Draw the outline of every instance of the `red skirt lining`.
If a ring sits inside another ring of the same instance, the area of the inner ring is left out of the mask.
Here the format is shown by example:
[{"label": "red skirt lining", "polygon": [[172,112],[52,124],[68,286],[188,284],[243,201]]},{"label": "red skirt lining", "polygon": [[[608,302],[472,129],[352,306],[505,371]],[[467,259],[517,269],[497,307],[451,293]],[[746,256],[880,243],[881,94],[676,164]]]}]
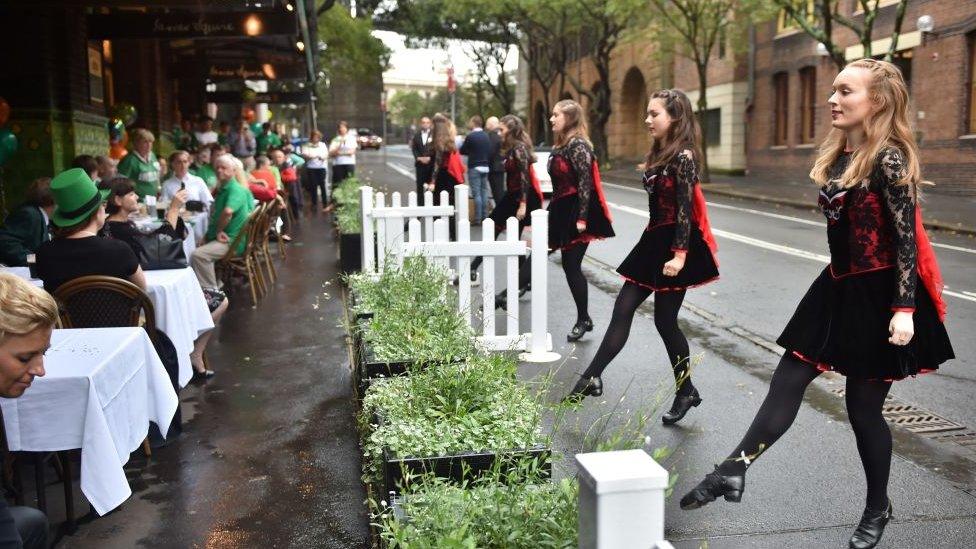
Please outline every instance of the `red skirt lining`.
[{"label": "red skirt lining", "polygon": [[[817,369],[819,372],[836,371],[830,364],[818,362],[805,356],[797,351],[790,351],[793,356]],[[901,381],[906,378],[868,378],[867,381],[888,382]],[[938,371],[935,369],[922,368],[915,374],[905,377],[918,377],[916,376]]]}]

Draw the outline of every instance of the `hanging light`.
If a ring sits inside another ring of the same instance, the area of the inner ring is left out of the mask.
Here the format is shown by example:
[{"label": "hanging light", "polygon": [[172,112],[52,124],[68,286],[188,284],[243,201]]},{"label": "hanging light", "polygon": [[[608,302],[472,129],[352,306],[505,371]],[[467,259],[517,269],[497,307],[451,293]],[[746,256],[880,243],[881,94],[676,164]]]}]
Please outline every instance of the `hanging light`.
[{"label": "hanging light", "polygon": [[305,45],[303,41],[300,40],[296,42],[296,47],[299,52],[304,52],[305,48]]},{"label": "hanging light", "polygon": [[260,18],[256,15],[252,14],[245,20],[244,27],[245,33],[249,36],[256,36],[262,34],[262,22]]},{"label": "hanging light", "polygon": [[294,11],[294,6],[290,3],[286,3],[285,6],[286,10],[290,12],[293,11]]},{"label": "hanging light", "polygon": [[917,29],[924,33],[932,33],[934,30],[934,20],[932,16],[928,15],[921,15],[917,20]]}]

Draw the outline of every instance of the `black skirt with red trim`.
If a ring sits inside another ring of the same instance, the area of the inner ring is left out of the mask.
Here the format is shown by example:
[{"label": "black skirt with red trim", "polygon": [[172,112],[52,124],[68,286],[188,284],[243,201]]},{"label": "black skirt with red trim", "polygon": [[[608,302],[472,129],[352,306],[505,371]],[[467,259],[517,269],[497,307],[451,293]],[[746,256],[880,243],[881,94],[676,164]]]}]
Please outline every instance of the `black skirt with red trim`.
[{"label": "black skirt with red trim", "polygon": [[888,343],[889,327],[892,316],[891,303],[896,287],[896,269],[888,268],[834,278],[828,266],[814,282],[800,303],[777,343],[798,358],[823,371],[833,370],[851,378],[892,381],[937,370],[940,364],[955,357],[944,325],[940,320],[927,290],[920,284],[916,291],[916,307],[913,317],[915,334],[908,345],[898,346]]},{"label": "black skirt with red trim", "polygon": [[[519,193],[515,192],[506,192],[502,199],[499,201],[489,216],[495,222],[496,232],[500,232],[505,230],[507,219],[515,216],[519,205]],[[527,193],[526,204],[526,213],[525,218],[519,225],[526,226],[531,226],[531,212],[542,207],[541,200],[538,195],[531,191]]]},{"label": "black skirt with red trim", "polygon": [[587,215],[587,228],[582,232],[577,231],[576,224],[579,214],[579,201],[576,194],[570,195],[552,200],[548,206],[549,216],[548,238],[550,250],[565,250],[578,245],[615,236],[610,220],[605,215],[596,193],[592,193]]},{"label": "black skirt with red trim", "polygon": [[693,225],[691,230],[685,264],[676,276],[667,276],[663,274],[664,264],[672,259],[675,253],[672,249],[676,226],[672,223],[645,230],[637,244],[616,270],[627,280],[654,291],[676,291],[702,285],[717,279],[719,274],[715,260],[698,227]]}]

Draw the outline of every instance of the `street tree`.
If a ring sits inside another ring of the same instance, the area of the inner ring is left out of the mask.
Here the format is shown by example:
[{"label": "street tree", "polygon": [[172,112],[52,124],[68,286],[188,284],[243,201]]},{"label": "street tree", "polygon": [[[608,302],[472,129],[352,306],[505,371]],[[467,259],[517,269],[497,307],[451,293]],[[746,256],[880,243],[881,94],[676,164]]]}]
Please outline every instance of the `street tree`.
[{"label": "street tree", "polygon": [[[842,26],[854,32],[863,49],[862,57],[868,58],[883,54],[881,52],[874,52],[872,48],[874,25],[882,6],[882,2],[878,0],[857,0],[856,4],[863,13],[857,17],[849,16],[840,13],[837,0],[774,0],[775,5],[783,10],[784,14],[804,32],[825,46],[828,55],[840,71],[847,63],[845,52],[834,40],[834,30]],[[896,8],[892,38],[889,48],[883,53],[885,61],[891,61],[897,51],[898,40],[909,0],[900,0]]]},{"label": "street tree", "polygon": [[[699,90],[696,108],[700,126],[705,128],[705,115],[707,110],[708,68],[716,53],[720,43],[740,44],[744,42],[739,34],[758,21],[766,20],[772,14],[768,0],[649,0],[655,15],[650,23],[658,38],[657,45],[664,49],[673,49],[675,53],[685,56],[695,64]],[[709,181],[710,175],[707,154],[707,143],[702,144],[702,180]]]}]

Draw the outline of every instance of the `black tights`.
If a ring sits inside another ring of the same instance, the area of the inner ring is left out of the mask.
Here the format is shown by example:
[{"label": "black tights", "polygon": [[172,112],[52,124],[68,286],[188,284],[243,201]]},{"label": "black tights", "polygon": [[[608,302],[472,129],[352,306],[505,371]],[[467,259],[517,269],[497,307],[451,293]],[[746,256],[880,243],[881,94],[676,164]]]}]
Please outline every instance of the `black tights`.
[{"label": "black tights", "polygon": [[[654,318],[656,327],[665,345],[673,371],[679,395],[687,395],[695,392],[688,369],[689,346],[686,338],[678,326],[677,318],[685,293],[684,289],[679,291],[658,292],[654,301]],[[633,320],[637,309],[651,294],[652,290],[627,281],[618,293],[610,322],[601,344],[589,366],[582,376],[589,377],[600,376],[608,365],[622,349],[628,338]]]},{"label": "black tights", "polygon": [[[807,387],[821,372],[787,353],[781,360],[773,375],[767,395],[745,436],[733,452],[719,468],[719,472],[724,475],[742,475],[748,467],[747,459],[751,462],[778,440],[791,426],[797,414]],[[892,451],[892,440],[888,425],[882,415],[882,406],[891,386],[890,382],[862,380],[848,377],[846,383],[846,403],[849,419],[855,434],[858,449],[867,480],[866,507],[877,510],[884,509],[887,504],[887,488]]]},{"label": "black tights", "polygon": [[577,308],[577,322],[590,319],[588,312],[588,292],[587,281],[582,272],[582,261],[588,247],[588,243],[583,243],[561,251],[561,261],[563,270],[572,295]]}]

